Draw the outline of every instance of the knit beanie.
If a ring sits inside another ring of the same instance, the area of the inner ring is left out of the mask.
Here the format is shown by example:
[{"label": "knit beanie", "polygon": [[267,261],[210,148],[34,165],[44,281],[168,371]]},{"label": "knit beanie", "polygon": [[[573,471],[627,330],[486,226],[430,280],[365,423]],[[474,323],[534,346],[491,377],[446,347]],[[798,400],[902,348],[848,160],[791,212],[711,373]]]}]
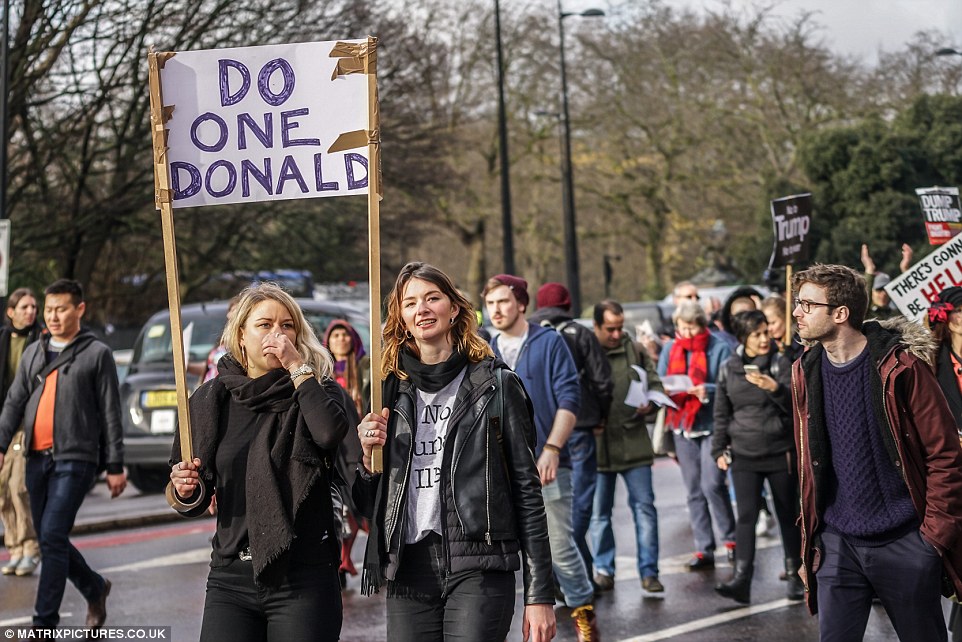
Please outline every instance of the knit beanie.
[{"label": "knit beanie", "polygon": [[541,286],[537,293],[536,297],[537,309],[552,307],[569,311],[571,304],[570,294],[568,290],[562,283],[550,282]]},{"label": "knit beanie", "polygon": [[529,302],[529,296],[527,290],[528,285],[525,279],[513,275],[505,274],[498,274],[491,278],[510,288],[518,302],[526,307]]}]

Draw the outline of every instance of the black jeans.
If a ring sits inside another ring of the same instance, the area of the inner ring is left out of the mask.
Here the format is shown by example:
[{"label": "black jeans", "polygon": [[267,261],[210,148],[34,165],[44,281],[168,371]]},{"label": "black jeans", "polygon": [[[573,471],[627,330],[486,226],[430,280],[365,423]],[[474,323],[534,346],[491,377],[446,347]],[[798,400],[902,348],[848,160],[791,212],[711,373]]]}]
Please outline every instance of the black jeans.
[{"label": "black jeans", "polygon": [[443,569],[443,549],[440,536],[432,534],[420,542],[404,547],[402,560],[394,581],[390,583],[387,604],[387,639],[392,642],[504,642],[510,629],[515,601],[515,580],[513,572],[472,570],[459,572],[445,576]]},{"label": "black jeans", "polygon": [[96,475],[96,464],[82,461],[55,461],[52,455],[31,455],[26,461],[26,484],[30,499],[31,511],[41,551],[42,560],[35,604],[34,626],[56,627],[59,621],[59,611],[68,578],[89,602],[97,599],[105,588],[104,579],[90,568],[81,554],[68,539],[80,506]]},{"label": "black jeans", "polygon": [[900,640],[914,640],[930,642],[946,642],[947,634],[940,594],[942,566],[941,557],[933,547],[923,540],[918,530],[912,530],[901,538],[881,546],[871,547],[848,544],[840,535],[825,531],[821,535],[823,548],[822,562],[816,574],[820,641],[825,642],[855,642],[863,639],[873,596],[878,595]]},{"label": "black jeans", "polygon": [[252,562],[237,559],[230,562],[227,566],[211,568],[207,584],[207,592],[200,641],[205,642],[288,642],[296,640],[325,641],[333,642],[339,639],[342,622],[342,604],[336,563],[330,561],[319,564],[303,564],[294,560],[283,583],[275,588],[259,587],[254,584]]},{"label": "black jeans", "polygon": [[801,558],[801,536],[796,521],[799,509],[797,478],[786,470],[775,472],[740,471],[733,467],[732,477],[737,507],[736,540],[736,555],[738,559],[753,562],[755,556],[756,542],[755,526],[763,501],[761,493],[764,481],[768,480],[771,491],[775,512],[781,534],[785,558]]}]

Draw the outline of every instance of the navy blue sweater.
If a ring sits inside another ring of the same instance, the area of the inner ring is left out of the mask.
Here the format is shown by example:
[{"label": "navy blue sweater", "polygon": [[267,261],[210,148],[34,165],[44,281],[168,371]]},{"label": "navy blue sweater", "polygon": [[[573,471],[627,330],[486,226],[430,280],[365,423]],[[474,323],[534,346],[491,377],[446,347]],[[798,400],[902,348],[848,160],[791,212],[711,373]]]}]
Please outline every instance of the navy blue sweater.
[{"label": "navy blue sweater", "polygon": [[824,384],[825,415],[831,451],[831,459],[834,476],[830,483],[829,494],[824,517],[827,527],[854,543],[868,545],[885,543],[900,536],[916,524],[918,519],[905,483],[887,455],[881,434],[882,426],[872,403],[872,367],[868,347],[857,358],[840,366],[833,365],[824,352],[821,367]]}]

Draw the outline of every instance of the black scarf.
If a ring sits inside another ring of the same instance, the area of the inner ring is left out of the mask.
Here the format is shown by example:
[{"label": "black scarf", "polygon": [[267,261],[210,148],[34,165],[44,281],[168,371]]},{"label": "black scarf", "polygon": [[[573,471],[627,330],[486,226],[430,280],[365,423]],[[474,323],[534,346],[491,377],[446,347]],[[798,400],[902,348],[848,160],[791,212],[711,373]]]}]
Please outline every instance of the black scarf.
[{"label": "black scarf", "polygon": [[435,364],[424,364],[416,357],[406,349],[402,349],[399,354],[401,368],[410,378],[414,386],[419,390],[431,393],[435,393],[441,390],[454,380],[469,362],[467,356],[456,350],[443,362]]},{"label": "black scarf", "polygon": [[962,393],[959,389],[958,379],[955,372],[950,348],[943,344],[940,348],[937,360],[937,379],[954,417],[957,425],[957,429],[962,430]]},{"label": "black scarf", "polygon": [[[199,389],[191,398],[191,410],[193,416],[195,455],[205,462],[212,461],[216,449],[217,433],[226,417],[222,416],[224,389],[238,403],[258,414],[255,434],[250,445],[246,469],[248,535],[253,561],[255,580],[260,583],[275,584],[287,573],[287,553],[296,535],[294,526],[299,511],[316,484],[322,480],[327,456],[310,438],[308,428],[293,399],[294,387],[287,370],[276,369],[256,378],[249,378],[241,365],[229,355],[218,361],[219,376]],[[175,439],[175,452],[179,452],[179,439]]]},{"label": "black scarf", "polygon": [[[382,552],[387,553],[387,543],[382,541],[382,528],[388,479],[387,468],[390,461],[390,449],[392,442],[391,428],[389,423],[389,435],[383,451],[384,472],[379,477],[375,501],[373,518],[370,522],[361,581],[361,594],[368,596],[378,592],[384,580],[382,570]],[[468,364],[468,357],[456,349],[445,362],[434,364],[425,364],[403,347],[399,354],[401,368],[409,377],[415,388],[427,392],[438,392],[454,380]],[[394,409],[401,381],[392,373],[384,381],[382,389],[382,406]]]}]

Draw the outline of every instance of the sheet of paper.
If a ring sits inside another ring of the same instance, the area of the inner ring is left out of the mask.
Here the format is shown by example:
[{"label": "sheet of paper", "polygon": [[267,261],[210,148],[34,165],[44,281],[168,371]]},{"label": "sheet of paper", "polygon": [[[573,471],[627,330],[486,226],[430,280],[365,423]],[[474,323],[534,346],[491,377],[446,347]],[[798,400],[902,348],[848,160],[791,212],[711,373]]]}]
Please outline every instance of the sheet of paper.
[{"label": "sheet of paper", "polygon": [[632,367],[639,377],[638,381],[632,380],[630,383],[628,392],[624,401],[625,404],[636,408],[645,406],[652,402],[660,406],[669,406],[673,408],[677,408],[676,404],[666,395],[659,391],[648,391],[648,377],[646,371],[642,368],[636,365],[632,365]]},{"label": "sheet of paper", "polygon": [[688,375],[667,375],[660,377],[665,390],[668,394],[672,394],[680,392],[686,392],[694,386],[693,382]]}]

